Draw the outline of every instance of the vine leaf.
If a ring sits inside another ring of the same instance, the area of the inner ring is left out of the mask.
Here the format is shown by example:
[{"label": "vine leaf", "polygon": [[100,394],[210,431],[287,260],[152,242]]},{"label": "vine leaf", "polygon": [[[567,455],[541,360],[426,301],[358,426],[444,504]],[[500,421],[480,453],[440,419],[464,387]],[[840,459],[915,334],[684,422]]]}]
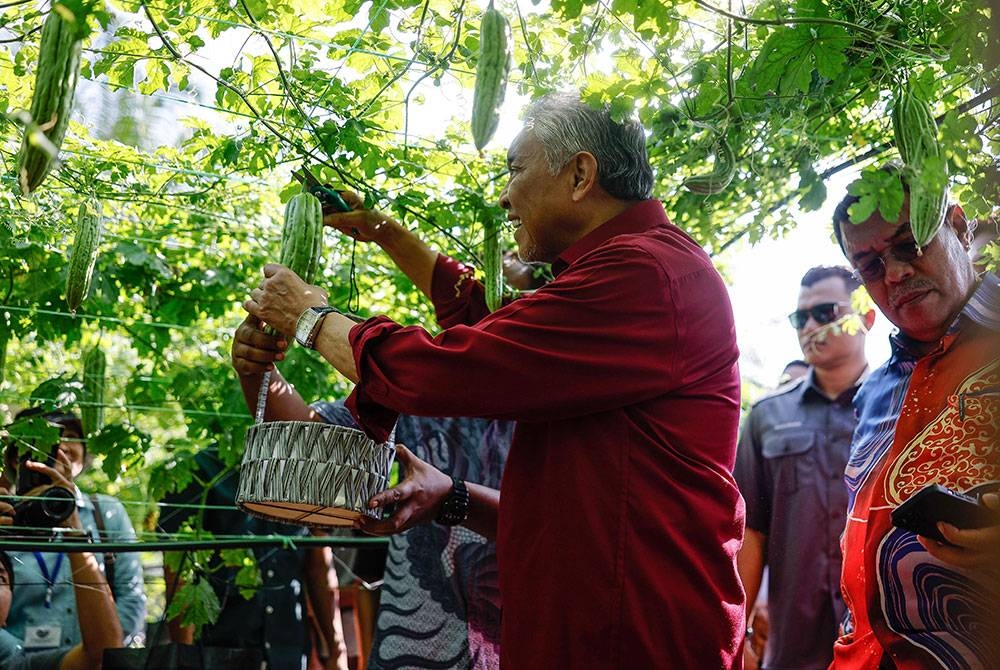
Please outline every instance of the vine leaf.
[{"label": "vine leaf", "polygon": [[764,91],[773,91],[783,95],[793,95],[799,93],[809,93],[814,71],[826,79],[833,80],[843,72],[847,61],[845,51],[852,43],[852,39],[842,27],[825,25],[816,26],[801,25],[776,30],[768,37],[755,64],[758,87]]},{"label": "vine leaf", "polygon": [[901,181],[896,174],[874,168],[870,168],[862,171],[862,177],[848,186],[848,193],[859,198],[857,202],[851,205],[848,211],[851,222],[856,223],[862,223],[871,217],[877,210],[885,221],[897,221],[900,215],[905,195]]},{"label": "vine leaf", "polygon": [[218,618],[221,608],[219,600],[207,578],[197,578],[194,582],[181,585],[177,590],[168,608],[167,617],[172,618],[182,615],[181,624],[195,626],[195,635],[199,636],[201,627],[207,623],[215,622]]}]

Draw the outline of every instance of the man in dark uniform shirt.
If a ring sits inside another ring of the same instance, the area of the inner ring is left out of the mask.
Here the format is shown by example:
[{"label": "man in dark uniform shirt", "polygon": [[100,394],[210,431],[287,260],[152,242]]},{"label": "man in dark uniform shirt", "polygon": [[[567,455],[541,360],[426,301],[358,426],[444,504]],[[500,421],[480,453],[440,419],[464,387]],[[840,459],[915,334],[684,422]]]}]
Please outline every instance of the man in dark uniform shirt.
[{"label": "man in dark uniform shirt", "polygon": [[[803,275],[797,309],[789,317],[796,331],[804,357],[811,367],[808,374],[780,387],[753,406],[742,428],[734,474],[747,504],[745,540],[737,559],[749,605],[756,601],[764,566],[769,565],[768,605],[770,632],[763,659],[757,658],[750,643],[745,646],[746,668],[821,670],[829,666],[838,625],[845,611],[839,590],[841,566],[839,539],[845,524],[847,493],[843,478],[855,421],[851,401],[866,372],[865,334],[874,321],[874,311],[857,314],[851,306],[851,294],[860,285],[844,267],[815,267]],[[754,616],[748,604],[748,621]]]}]

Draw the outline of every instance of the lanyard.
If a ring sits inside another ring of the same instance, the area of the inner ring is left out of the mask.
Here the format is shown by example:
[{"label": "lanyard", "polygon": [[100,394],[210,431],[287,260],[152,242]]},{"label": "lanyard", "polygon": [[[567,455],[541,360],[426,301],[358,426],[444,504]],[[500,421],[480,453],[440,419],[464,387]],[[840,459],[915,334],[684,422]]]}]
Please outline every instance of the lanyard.
[{"label": "lanyard", "polygon": [[33,552],[35,558],[47,586],[44,607],[50,610],[52,601],[54,585],[62,566],[65,556],[63,553],[58,553],[53,568],[51,575],[42,554],[39,552]]}]

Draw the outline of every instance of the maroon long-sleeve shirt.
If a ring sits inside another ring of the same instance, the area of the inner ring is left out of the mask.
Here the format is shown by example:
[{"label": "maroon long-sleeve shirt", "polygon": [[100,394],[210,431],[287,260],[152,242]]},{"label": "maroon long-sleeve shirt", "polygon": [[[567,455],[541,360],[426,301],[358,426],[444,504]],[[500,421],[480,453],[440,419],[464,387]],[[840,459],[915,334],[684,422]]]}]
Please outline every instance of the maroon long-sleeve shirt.
[{"label": "maroon long-sleeve shirt", "polygon": [[384,440],[398,412],[432,416],[473,416],[518,420],[502,484],[497,537],[503,615],[501,649],[504,667],[512,670],[570,668],[740,668],[744,597],[733,559],[742,537],[744,507],[733,478],[740,386],[732,311],[725,287],[706,254],[681,230],[669,223],[659,201],[644,201],[606,223],[567,249],[553,265],[554,282],[488,315],[480,286],[465,267],[442,255],[433,275],[433,299],[444,331],[435,336],[418,327],[403,327],[381,316],[358,325],[349,334],[361,380],[348,402],[364,428]]}]

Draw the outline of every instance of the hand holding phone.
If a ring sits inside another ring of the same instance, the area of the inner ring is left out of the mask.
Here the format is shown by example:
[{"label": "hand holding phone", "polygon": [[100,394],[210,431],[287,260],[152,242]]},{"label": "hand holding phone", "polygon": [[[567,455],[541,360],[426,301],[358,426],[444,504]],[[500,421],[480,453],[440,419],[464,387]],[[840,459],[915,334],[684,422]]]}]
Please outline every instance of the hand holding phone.
[{"label": "hand holding phone", "polygon": [[1000,524],[1000,514],[983,505],[977,496],[960,493],[938,484],[932,484],[923,488],[892,511],[891,518],[894,525],[922,536],[944,543],[949,544],[938,529],[937,522],[942,521],[961,529],[981,528]]}]

